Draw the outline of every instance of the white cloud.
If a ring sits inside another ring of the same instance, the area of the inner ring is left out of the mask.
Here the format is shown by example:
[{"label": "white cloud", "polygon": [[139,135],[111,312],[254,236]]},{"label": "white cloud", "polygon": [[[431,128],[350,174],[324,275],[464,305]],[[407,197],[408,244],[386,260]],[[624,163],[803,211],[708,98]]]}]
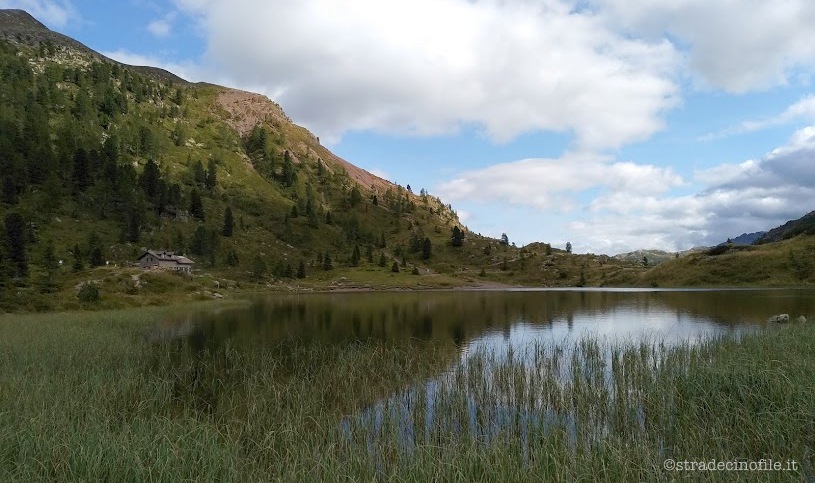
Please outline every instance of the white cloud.
[{"label": "white cloud", "polygon": [[161,38],[167,38],[172,32],[173,23],[176,16],[176,13],[170,13],[160,18],[155,19],[148,23],[147,30],[156,37]]},{"label": "white cloud", "polygon": [[71,1],[67,0],[58,1],[56,0],[0,0],[0,8],[5,9],[21,9],[25,10],[35,18],[53,27],[65,27],[69,22],[78,18],[77,12]]},{"label": "white cloud", "polygon": [[815,122],[815,95],[808,95],[788,107],[782,112],[776,115],[762,119],[745,121],[738,125],[724,130],[718,133],[710,134],[703,137],[702,140],[712,140],[742,134],[758,131],[799,121]]},{"label": "white cloud", "polygon": [[454,201],[493,201],[533,207],[537,209],[555,212],[565,212],[575,210],[579,205],[576,196],[589,190],[598,190],[629,195],[656,195],[683,184],[683,179],[671,169],[625,162],[611,163],[607,158],[584,154],[568,154],[559,159],[529,159],[490,166],[484,169],[466,172],[454,179],[441,185],[438,189],[442,197]]},{"label": "white cloud", "polygon": [[479,125],[493,140],[506,141],[522,133],[543,130],[574,133],[576,148],[599,150],[644,139],[663,127],[661,115],[677,103],[678,89],[672,78],[679,59],[671,43],[661,39],[645,42],[616,33],[590,12],[576,12],[566,0],[478,0],[358,0],[338,3],[332,0],[305,0],[297,2],[249,0],[175,0],[178,7],[198,18],[208,37],[208,60],[220,71],[228,72],[238,85],[261,85],[297,119],[328,139],[348,130],[373,130],[398,134],[430,135],[454,133],[464,125]]},{"label": "white cloud", "polygon": [[787,84],[800,68],[811,72],[815,66],[815,29],[811,28],[815,20],[815,2],[808,0],[767,1],[763,0],[677,0],[665,1],[643,0],[591,0],[601,15],[617,28],[625,28],[637,35],[659,38],[669,35],[688,45],[690,66],[703,83],[735,93],[739,93]]},{"label": "white cloud", "polygon": [[[569,154],[560,159],[532,159],[502,164],[464,173],[438,188],[443,198],[465,203],[480,203],[503,206],[505,212],[533,209],[543,221],[537,234],[531,226],[523,226],[525,241],[538,240],[571,239],[576,251],[614,254],[641,248],[680,250],[701,245],[714,245],[745,232],[766,230],[801,216],[815,207],[815,125],[796,132],[785,146],[776,149],[759,159],[737,164],[727,164],[695,173],[694,182],[703,184],[703,188],[692,194],[676,194],[673,188],[688,188],[687,183],[669,168],[619,162],[596,156]],[[568,223],[551,223],[559,219],[569,219]]]}]

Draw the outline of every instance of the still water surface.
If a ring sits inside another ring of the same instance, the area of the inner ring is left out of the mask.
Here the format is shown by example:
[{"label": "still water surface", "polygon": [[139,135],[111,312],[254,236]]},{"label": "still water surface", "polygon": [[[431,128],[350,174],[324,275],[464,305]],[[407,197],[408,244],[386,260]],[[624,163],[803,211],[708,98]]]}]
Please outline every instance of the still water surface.
[{"label": "still water surface", "polygon": [[612,339],[656,338],[667,342],[690,340],[762,325],[772,314],[787,313],[794,316],[815,314],[815,291],[790,289],[764,290],[563,289],[545,290],[413,292],[379,292],[279,295],[254,299],[249,307],[225,310],[179,314],[162,324],[158,331],[166,336],[187,338],[194,347],[216,347],[228,340],[237,345],[273,344],[278,341],[292,338],[317,344],[341,344],[373,339],[398,343],[401,339],[448,340],[464,352],[470,347],[511,345],[519,347],[538,341],[555,341],[590,334]]},{"label": "still water surface", "polygon": [[[417,341],[449,348],[442,357],[433,352],[434,374],[426,383],[432,385],[468,360],[471,354],[487,351],[496,354],[523,354],[526,348],[542,344],[568,344],[587,334],[609,342],[645,339],[669,345],[686,341],[693,342],[713,335],[730,334],[762,327],[769,316],[787,312],[793,317],[815,314],[815,290],[671,290],[637,289],[575,289],[554,290],[336,293],[320,294],[277,295],[256,299],[247,307],[216,311],[179,314],[156,329],[157,339],[183,341],[189,357],[204,353],[213,355],[226,346],[239,351],[270,347],[283,348],[281,365],[288,366],[331,364],[328,360],[299,360],[300,354],[311,354],[315,351],[298,351],[297,347],[336,347],[360,342],[417,347]],[[374,401],[357,401],[362,406]]]},{"label": "still water surface", "polygon": [[[152,336],[160,343],[172,345],[181,391],[189,391],[197,409],[235,404],[228,375],[236,371],[268,370],[233,361],[251,361],[258,351],[274,357],[274,373],[261,376],[308,381],[312,374],[338,374],[328,378],[342,390],[327,388],[317,404],[324,413],[340,415],[339,428],[349,444],[363,444],[381,467],[386,463],[388,442],[397,440],[397,451],[409,453],[422,442],[435,441],[439,434],[488,442],[508,433],[526,447],[532,435],[561,428],[571,445],[587,444],[616,429],[644,435],[649,424],[664,425],[664,421],[650,422],[634,385],[624,379],[627,370],[612,372],[623,364],[658,365],[671,346],[682,343],[695,344],[709,336],[738,336],[745,331],[762,329],[770,316],[781,313],[810,316],[815,314],[815,290],[692,290],[578,289],[550,290],[343,293],[280,295],[258,298],[245,307],[179,314],[157,327]],[[357,356],[352,368],[336,369],[337,357],[347,347]],[[382,353],[398,354],[401,347],[408,356],[378,358]],[[582,398],[583,403],[571,408],[562,403]],[[623,345],[635,342],[634,351],[626,354]],[[397,359],[416,367],[395,367]]]}]

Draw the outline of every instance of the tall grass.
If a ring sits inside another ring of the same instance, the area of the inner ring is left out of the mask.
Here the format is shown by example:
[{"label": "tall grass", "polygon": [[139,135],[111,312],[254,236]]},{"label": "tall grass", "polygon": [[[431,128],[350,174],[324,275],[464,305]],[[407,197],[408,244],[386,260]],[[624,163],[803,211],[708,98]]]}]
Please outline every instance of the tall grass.
[{"label": "tall grass", "polygon": [[[372,340],[338,346],[305,344],[293,337],[271,346],[197,345],[182,341],[156,342],[145,335],[169,310],[160,308],[88,314],[0,317],[0,481],[133,481],[404,480],[487,481],[536,480],[652,481],[680,479],[794,481],[813,476],[815,436],[815,363],[809,348],[815,346],[815,331],[810,325],[780,327],[736,339],[722,338],[670,347],[655,341],[608,342],[590,337],[564,344],[540,344],[506,353],[479,351],[450,366],[450,347],[419,341],[396,345]],[[801,467],[798,473],[668,473],[661,466],[665,459],[796,459]]]}]

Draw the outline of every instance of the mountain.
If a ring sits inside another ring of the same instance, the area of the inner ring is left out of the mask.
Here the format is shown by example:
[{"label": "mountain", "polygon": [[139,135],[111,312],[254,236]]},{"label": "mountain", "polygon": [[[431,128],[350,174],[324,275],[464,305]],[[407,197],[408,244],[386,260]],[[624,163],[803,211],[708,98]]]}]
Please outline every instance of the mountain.
[{"label": "mountain", "polygon": [[[600,256],[570,254],[540,242],[523,248],[469,231],[459,220],[453,207],[424,190],[397,185],[374,175],[331,153],[311,132],[294,124],[277,103],[261,95],[206,83],[190,83],[164,70],[120,64],[61,34],[53,32],[22,10],[0,10],[0,177],[0,310],[106,307],[165,303],[225,296],[248,290],[278,290],[528,285],[547,286],[622,284],[644,267]],[[192,279],[177,274],[141,271],[133,265],[145,249],[173,251],[195,260]]]},{"label": "mountain", "polygon": [[745,233],[720,244],[721,245],[729,244],[738,245],[752,245],[763,236],[767,232],[761,231],[757,232],[751,233]]},{"label": "mountain", "polygon": [[[49,29],[24,10],[12,9],[0,10],[0,38],[13,43],[41,47],[46,52],[55,48],[60,48],[66,53],[78,54],[79,58],[90,59],[118,65],[123,65],[98,53],[79,42],[67,36]],[[163,69],[146,66],[127,66],[132,70],[157,80],[166,81],[182,84],[187,82],[182,78]]]},{"label": "mountain", "polygon": [[815,235],[815,210],[796,220],[792,220],[780,226],[770,230],[755,242],[760,244],[767,243],[776,242],[792,238],[800,234]]},{"label": "mountain", "polygon": [[613,259],[628,263],[641,264],[644,266],[656,266],[670,260],[707,250],[707,247],[695,247],[690,249],[678,252],[670,252],[654,249],[636,250],[631,252],[614,255]]}]

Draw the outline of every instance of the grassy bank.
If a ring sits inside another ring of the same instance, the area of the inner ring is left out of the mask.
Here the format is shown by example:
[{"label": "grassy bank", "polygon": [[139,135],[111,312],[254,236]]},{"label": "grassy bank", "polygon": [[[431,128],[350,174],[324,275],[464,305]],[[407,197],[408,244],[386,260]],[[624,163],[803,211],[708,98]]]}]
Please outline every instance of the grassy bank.
[{"label": "grassy bank", "polygon": [[[0,481],[108,480],[113,481],[229,481],[374,479],[382,477],[403,480],[563,480],[646,481],[679,479],[797,481],[813,474],[815,439],[815,398],[813,394],[815,329],[810,325],[775,326],[737,342],[725,339],[670,348],[654,343],[610,345],[589,338],[562,346],[540,345],[523,354],[476,353],[447,375],[437,376],[439,363],[449,359],[449,347],[418,341],[400,345],[373,341],[332,347],[302,344],[292,338],[270,347],[197,347],[177,341],[156,342],[150,330],[174,308],[152,308],[110,312],[0,316]],[[710,473],[666,472],[662,461],[668,460],[794,459],[800,472]],[[436,377],[436,384],[420,384],[426,377]]]}]

